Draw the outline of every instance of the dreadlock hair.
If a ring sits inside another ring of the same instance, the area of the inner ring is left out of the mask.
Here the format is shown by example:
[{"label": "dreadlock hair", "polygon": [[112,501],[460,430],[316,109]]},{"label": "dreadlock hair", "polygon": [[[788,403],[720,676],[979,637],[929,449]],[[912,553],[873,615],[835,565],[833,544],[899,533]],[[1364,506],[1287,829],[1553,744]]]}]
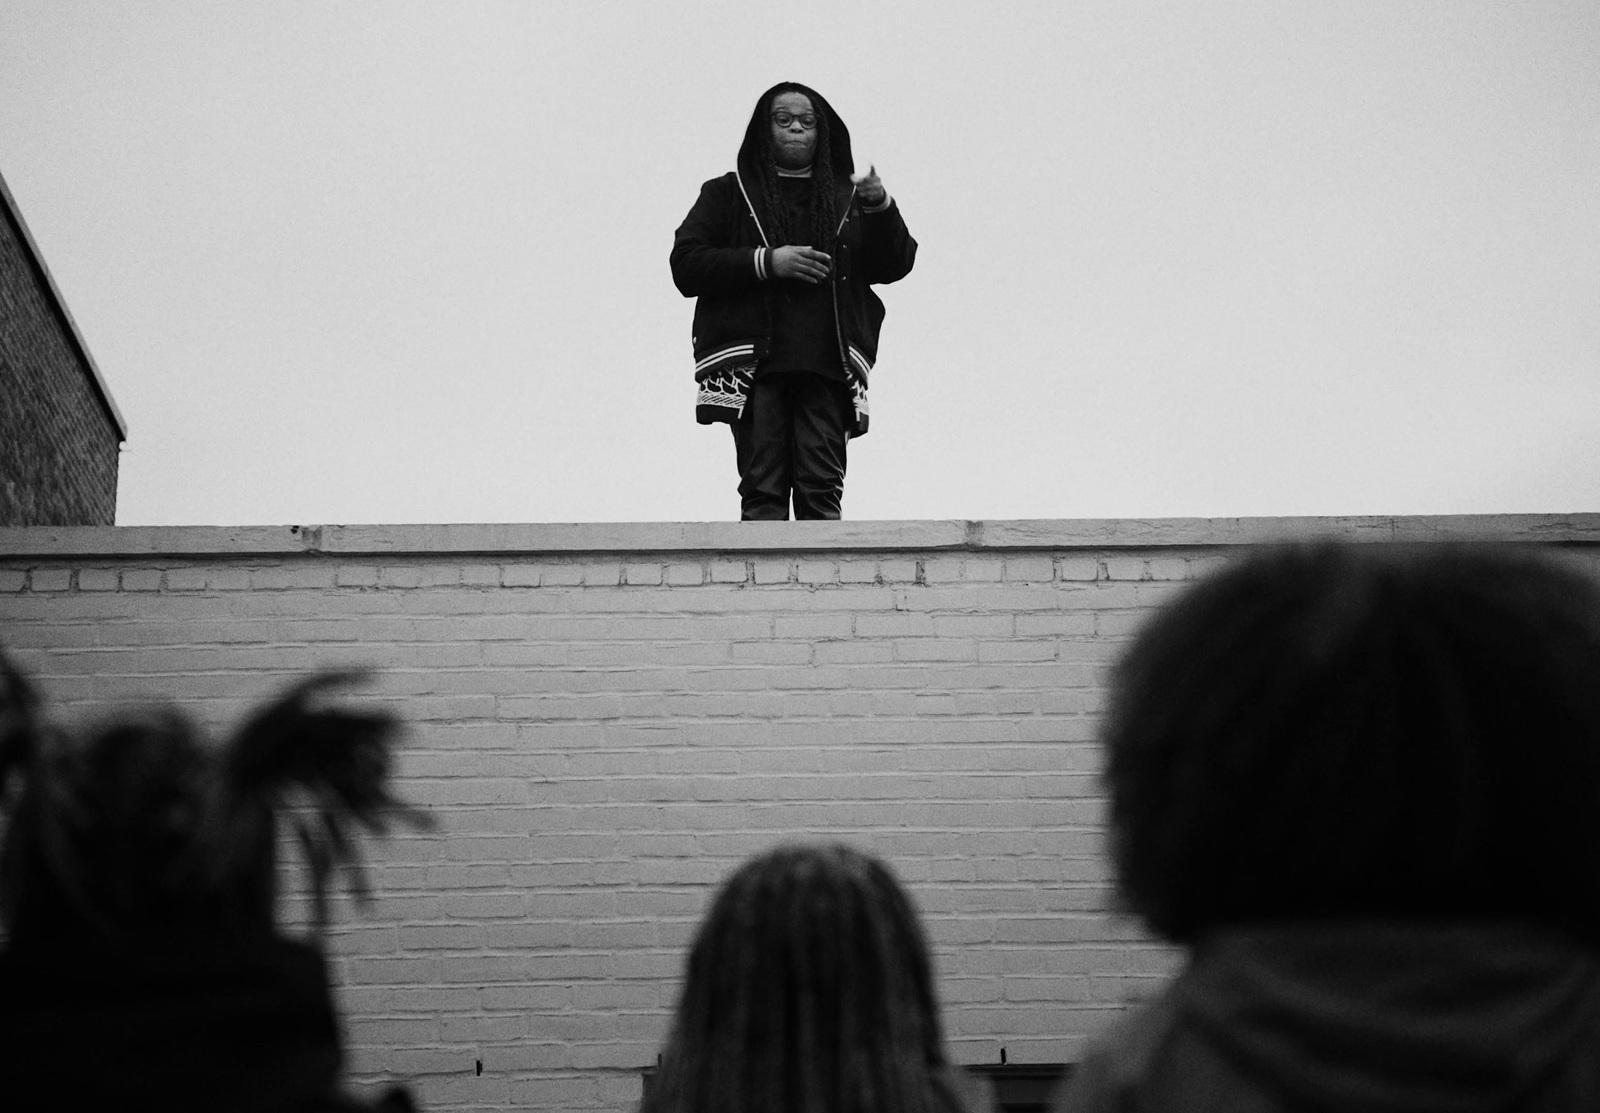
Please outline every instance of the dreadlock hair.
[{"label": "dreadlock hair", "polygon": [[783,846],[748,861],[724,883],[692,945],[681,995],[661,1064],[641,1106],[641,1113],[950,1113],[962,1108],[949,1079],[927,945],[913,906],[885,863],[842,845]]},{"label": "dreadlock hair", "polygon": [[1122,898],[1158,933],[1187,944],[1216,928],[1290,919],[1512,919],[1547,924],[1600,944],[1600,592],[1594,580],[1540,552],[1478,544],[1346,544],[1323,542],[1265,549],[1233,564],[1181,595],[1143,629],[1116,668],[1103,736],[1107,750],[1112,844]]},{"label": "dreadlock hair", "polygon": [[818,132],[810,179],[811,191],[807,211],[807,227],[790,227],[788,207],[781,196],[778,168],[775,160],[769,130],[765,135],[758,164],[766,207],[774,231],[773,248],[787,244],[809,246],[833,255],[837,227],[839,222],[828,113],[821,110],[820,98],[811,89],[796,83],[784,83],[776,87],[767,103],[767,112],[771,112],[777,96],[789,91],[806,96],[816,110]]},{"label": "dreadlock hair", "polygon": [[385,713],[316,706],[322,692],[359,678],[357,673],[335,672],[313,675],[252,716],[223,746],[214,745],[177,711],[124,713],[92,732],[73,734],[45,722],[32,686],[0,652],[0,799],[9,819],[0,853],[0,920],[13,953],[36,946],[179,947],[194,941],[247,941],[274,933],[278,815],[284,811],[309,864],[315,927],[327,925],[327,881],[336,867],[349,871],[358,900],[368,895],[351,829],[353,825],[384,834],[391,814],[425,826],[427,818],[395,800],[387,787],[395,720]]}]

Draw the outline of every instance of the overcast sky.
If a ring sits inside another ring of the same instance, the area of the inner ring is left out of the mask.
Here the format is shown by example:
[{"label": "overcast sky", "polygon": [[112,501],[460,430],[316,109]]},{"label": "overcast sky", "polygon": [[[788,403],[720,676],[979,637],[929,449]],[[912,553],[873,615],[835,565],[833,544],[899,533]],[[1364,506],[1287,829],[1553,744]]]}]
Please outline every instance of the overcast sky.
[{"label": "overcast sky", "polygon": [[727,428],[694,424],[689,302],[671,286],[667,252],[701,182],[730,169],[756,94],[783,78],[819,88],[850,125],[859,166],[874,162],[922,246],[912,275],[879,291],[888,306],[868,437],[851,443],[846,518],[1102,517],[1600,511],[1600,3],[1574,2],[832,3],[210,3],[8,0],[0,4],[0,167],[128,423],[118,507],[119,524],[736,519],[734,454]]}]

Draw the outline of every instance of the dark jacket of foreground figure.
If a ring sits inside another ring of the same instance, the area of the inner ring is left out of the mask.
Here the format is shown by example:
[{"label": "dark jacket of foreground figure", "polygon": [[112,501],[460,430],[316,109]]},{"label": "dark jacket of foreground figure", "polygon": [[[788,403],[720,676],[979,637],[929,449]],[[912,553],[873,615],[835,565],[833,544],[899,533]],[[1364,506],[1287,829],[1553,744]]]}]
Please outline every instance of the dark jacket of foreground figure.
[{"label": "dark jacket of foreground figure", "polygon": [[[670,259],[674,283],[684,296],[697,298],[692,340],[699,391],[695,416],[701,424],[737,421],[756,365],[767,354],[772,332],[772,300],[778,280],[770,272],[773,225],[760,183],[758,158],[770,140],[770,92],[758,102],[737,159],[737,169],[702,185],[700,196],[677,231]],[[893,200],[885,210],[864,213],[851,180],[853,165],[848,128],[822,97],[812,96],[814,110],[827,116],[839,220],[829,282],[833,296],[841,370],[855,400],[855,437],[865,434],[868,425],[867,384],[876,356],[885,307],[869,285],[897,281],[912,270],[917,246]]]},{"label": "dark jacket of foreground figure", "polygon": [[1055,1113],[1183,1111],[1187,1113],[1559,1113],[1600,1110],[1600,958],[1595,951],[1546,928],[1515,925],[1410,925],[1363,923],[1252,928],[1220,933],[1196,949],[1190,965],[1163,993],[1088,1055],[1055,1105]]},{"label": "dark jacket of foreground figure", "polygon": [[249,1113],[403,1113],[416,1108],[405,1090],[393,1087],[372,1105],[343,1095],[339,1083],[342,1049],[325,961],[315,947],[273,935],[250,944],[178,945],[162,952],[143,946],[122,950],[104,947],[32,948],[25,953],[0,952],[0,1060],[7,1066],[1,1107],[21,1113],[33,1110],[143,1110]]}]

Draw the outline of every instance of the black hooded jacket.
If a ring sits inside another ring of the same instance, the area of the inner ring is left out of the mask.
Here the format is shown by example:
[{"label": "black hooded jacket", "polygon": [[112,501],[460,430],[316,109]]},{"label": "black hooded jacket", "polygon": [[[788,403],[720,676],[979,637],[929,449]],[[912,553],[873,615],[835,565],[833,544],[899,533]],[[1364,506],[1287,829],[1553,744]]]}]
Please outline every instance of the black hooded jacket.
[{"label": "black hooded jacket", "polygon": [[694,206],[676,232],[670,260],[674,282],[684,296],[697,298],[693,329],[696,382],[700,384],[696,415],[700,424],[738,420],[757,362],[768,353],[772,332],[772,300],[776,282],[770,268],[772,249],[778,246],[763,184],[764,150],[770,139],[770,105],[778,92],[797,91],[808,97],[827,128],[839,220],[830,275],[841,365],[855,400],[857,437],[867,432],[867,381],[876,358],[884,308],[870,284],[894,282],[912,270],[917,246],[892,199],[884,210],[864,212],[850,179],[854,169],[848,129],[824,98],[807,87],[784,82],[763,93],[754,110],[738,155],[737,169],[705,183]]}]

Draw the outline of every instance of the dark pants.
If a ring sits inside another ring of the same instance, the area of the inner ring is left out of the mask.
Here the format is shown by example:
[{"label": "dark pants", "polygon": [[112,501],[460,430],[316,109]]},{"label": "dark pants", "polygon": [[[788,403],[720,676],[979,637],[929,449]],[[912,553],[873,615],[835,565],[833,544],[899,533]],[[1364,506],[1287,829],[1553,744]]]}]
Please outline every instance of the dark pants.
[{"label": "dark pants", "polygon": [[844,383],[818,375],[798,372],[772,374],[755,378],[740,420],[732,425],[740,482],[742,520],[787,520],[792,492],[795,519],[839,519],[849,427],[853,421],[853,405]]}]

